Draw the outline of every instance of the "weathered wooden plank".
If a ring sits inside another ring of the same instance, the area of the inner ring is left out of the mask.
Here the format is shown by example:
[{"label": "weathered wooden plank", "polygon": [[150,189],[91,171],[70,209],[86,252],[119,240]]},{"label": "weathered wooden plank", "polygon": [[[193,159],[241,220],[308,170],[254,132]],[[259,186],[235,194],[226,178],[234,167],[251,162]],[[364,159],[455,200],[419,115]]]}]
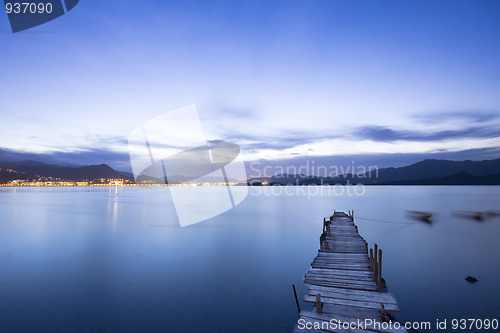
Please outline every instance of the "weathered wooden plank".
[{"label": "weathered wooden plank", "polygon": [[375,309],[340,305],[328,303],[324,303],[322,307],[322,313],[328,313],[342,315],[354,318],[364,319],[368,318],[372,319],[376,321],[380,321],[380,314],[379,310]]},{"label": "weathered wooden plank", "polygon": [[362,237],[357,230],[353,229],[349,230],[350,229],[342,229],[330,227],[330,233],[326,232],[326,237],[330,237],[331,238],[339,236],[345,236],[354,238],[358,239],[362,239]]},{"label": "weathered wooden plank", "polygon": [[344,262],[324,261],[314,261],[313,263],[317,264],[321,264],[340,267],[341,269],[348,270],[358,270],[364,271],[369,270],[369,263],[352,263],[352,264]]},{"label": "weathered wooden plank", "polygon": [[340,264],[349,265],[354,266],[352,265],[359,266],[370,266],[370,263],[368,259],[361,260],[361,259],[352,260],[340,259],[317,258],[313,261],[318,263],[335,264]]},{"label": "weathered wooden plank", "polygon": [[352,232],[346,232],[332,231],[330,228],[330,234],[326,233],[324,237],[326,237],[326,239],[330,239],[332,240],[344,238],[347,239],[359,241],[364,241],[364,239],[356,233]]},{"label": "weathered wooden plank", "polygon": [[340,242],[356,244],[362,245],[366,244],[366,241],[363,240],[358,238],[351,238],[345,237],[341,238],[331,237],[325,237],[324,240],[330,242]]},{"label": "weathered wooden plank", "polygon": [[332,240],[326,239],[324,240],[330,244],[332,244],[341,245],[349,247],[356,247],[365,246],[366,244],[366,242],[362,241],[351,240],[345,239],[340,239]]},{"label": "weathered wooden plank", "polygon": [[322,286],[327,287],[332,287],[348,289],[353,289],[371,291],[377,291],[377,289],[376,285],[374,286],[363,284],[344,283],[340,282],[336,282],[320,280],[315,280],[305,279],[304,282],[306,284]]},{"label": "weathered wooden plank", "polygon": [[366,243],[360,242],[357,244],[353,242],[342,242],[330,240],[323,240],[324,243],[327,243],[331,245],[336,245],[350,247],[366,247],[367,245]]},{"label": "weathered wooden plank", "polygon": [[339,269],[347,270],[360,271],[369,271],[369,263],[353,263],[333,261],[313,261],[313,264],[323,265],[336,266],[340,267]]},{"label": "weathered wooden plank", "polygon": [[307,284],[328,287],[335,287],[347,289],[352,289],[372,291],[377,291],[377,287],[375,283],[368,282],[370,281],[359,282],[340,280],[318,279],[314,278],[305,278],[303,282]]},{"label": "weathered wooden plank", "polygon": [[359,277],[361,276],[354,276],[338,274],[333,274],[319,273],[308,271],[305,275],[306,279],[307,277],[314,278],[335,279],[351,281],[357,282],[355,281],[373,281],[373,278],[369,276]]},{"label": "weathered wooden plank", "polygon": [[311,285],[310,287],[309,294],[313,296],[319,293],[323,296],[327,297],[348,299],[369,301],[373,301],[382,303],[386,304],[397,304],[396,300],[392,294],[384,292],[371,292],[356,290],[341,289],[337,288],[326,287],[322,287]]},{"label": "weathered wooden plank", "polygon": [[369,266],[370,265],[349,265],[343,264],[329,263],[318,261],[313,261],[312,264],[311,264],[313,268],[328,268],[344,270],[368,271],[370,271]]},{"label": "weathered wooden plank", "polygon": [[367,254],[367,250],[363,247],[355,248],[348,248],[340,246],[335,246],[329,245],[328,248],[323,248],[324,252],[333,253],[344,253],[363,254]]},{"label": "weathered wooden plank", "polygon": [[304,280],[313,281],[335,281],[341,283],[351,283],[356,284],[354,283],[368,284],[374,281],[372,280],[374,279],[364,278],[359,278],[347,276],[347,277],[330,276],[326,276],[310,274],[306,274],[304,277]]},{"label": "weathered wooden plank", "polygon": [[325,237],[331,238],[342,237],[355,239],[359,240],[363,240],[363,239],[356,230],[345,230],[330,228],[330,233],[326,232]]},{"label": "weathered wooden plank", "polygon": [[313,268],[322,269],[345,270],[349,271],[370,272],[371,272],[369,268],[359,268],[347,267],[338,265],[334,265],[323,263],[317,263],[313,262],[311,265]]},{"label": "weathered wooden plank", "polygon": [[328,269],[316,268],[311,268],[309,271],[321,273],[323,272],[327,274],[341,274],[343,275],[357,277],[355,276],[364,277],[369,277],[373,278],[373,273],[370,271],[365,271],[345,270]]},{"label": "weathered wooden plank", "polygon": [[346,253],[345,254],[339,253],[332,253],[320,251],[319,252],[316,258],[321,259],[333,259],[354,260],[367,260],[368,258],[365,253],[350,253],[352,254]]},{"label": "weathered wooden plank", "polygon": [[[352,306],[365,308],[380,309],[382,303],[384,305],[384,309],[389,312],[400,312],[399,308],[397,304],[376,302],[361,301],[335,298],[332,298],[321,295],[321,300],[323,303],[327,303],[348,306]],[[303,300],[306,302],[315,302],[317,296],[305,295]]]},{"label": "weathered wooden plank", "polygon": [[342,269],[362,270],[363,271],[367,269],[369,270],[369,262],[357,262],[351,263],[347,261],[335,261],[315,260],[312,263],[321,265],[325,265],[347,267]]},{"label": "weathered wooden plank", "polygon": [[357,244],[353,242],[349,242],[333,241],[326,240],[322,242],[329,244],[331,246],[335,246],[349,248],[365,248],[367,245],[365,243],[361,243]]},{"label": "weathered wooden plank", "polygon": [[354,253],[350,254],[348,253],[344,254],[340,253],[326,253],[320,252],[316,258],[316,259],[323,260],[337,260],[358,261],[365,261],[369,260],[365,253]]},{"label": "weathered wooden plank", "polygon": [[330,224],[331,229],[343,229],[347,230],[352,229],[350,230],[358,231],[358,230],[355,225],[351,224],[345,224],[340,221],[339,221],[335,223],[330,223]]},{"label": "weathered wooden plank", "polygon": [[305,277],[305,280],[314,281],[323,281],[327,283],[330,282],[330,283],[334,283],[338,282],[343,284],[350,283],[358,285],[368,285],[370,286],[375,285],[376,287],[376,283],[372,280],[367,279],[363,280],[349,279],[333,279],[329,276],[310,275],[310,276]]},{"label": "weathered wooden plank", "polygon": [[332,249],[323,249],[322,251],[330,253],[352,253],[367,254],[367,251],[365,250],[360,249],[356,250],[352,250],[346,251],[342,249],[336,248]]},{"label": "weathered wooden plank", "polygon": [[[339,253],[323,252],[319,252],[323,255],[319,255],[314,259],[321,260],[335,260],[356,261],[369,261],[368,256],[367,258],[366,253],[362,252],[356,253]],[[364,248],[360,250],[363,252]],[[352,257],[347,257],[347,256],[351,256]]]},{"label": "weathered wooden plank", "polygon": [[340,245],[348,247],[362,247],[366,246],[366,243],[362,241],[352,241],[339,239],[335,240],[330,240],[326,239],[325,242],[326,242],[333,245]]},{"label": "weathered wooden plank", "polygon": [[367,253],[366,249],[347,250],[337,247],[331,248],[331,247],[328,249],[324,248],[322,251],[329,253],[349,254],[367,254]]},{"label": "weathered wooden plank", "polygon": [[368,261],[369,263],[369,259],[366,255],[366,253],[330,253],[326,252],[324,253],[320,252],[321,254],[316,257],[316,259],[321,260],[335,260],[352,261],[356,262],[357,261],[361,261],[363,262]]},{"label": "weathered wooden plank", "polygon": [[[328,252],[321,250],[316,257],[316,259],[333,259],[354,260],[367,260],[368,256],[364,252],[356,253],[334,253]],[[362,251],[364,251],[366,247],[360,247]]]},{"label": "weathered wooden plank", "polygon": [[342,244],[346,246],[363,246],[367,243],[365,241],[359,240],[340,239],[330,239],[326,238],[325,241],[326,241],[333,244],[337,243],[338,244]]}]

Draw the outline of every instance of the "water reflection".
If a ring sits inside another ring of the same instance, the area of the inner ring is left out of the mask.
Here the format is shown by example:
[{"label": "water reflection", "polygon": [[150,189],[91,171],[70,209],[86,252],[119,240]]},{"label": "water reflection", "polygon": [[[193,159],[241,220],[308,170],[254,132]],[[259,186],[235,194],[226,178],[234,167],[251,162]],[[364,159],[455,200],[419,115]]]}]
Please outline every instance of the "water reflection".
[{"label": "water reflection", "polygon": [[[500,294],[500,267],[493,265],[500,250],[500,223],[471,223],[470,219],[452,215],[452,211],[490,212],[482,215],[498,222],[499,187],[452,187],[404,187],[367,187],[366,195],[359,197],[327,195],[311,197],[303,196],[250,195],[241,205],[227,213],[190,228],[179,228],[176,214],[167,189],[148,191],[138,188],[126,188],[115,195],[115,189],[20,189],[16,192],[0,190],[1,219],[0,228],[0,331],[11,332],[97,331],[186,332],[282,332],[291,331],[296,319],[296,306],[290,285],[295,284],[300,300],[307,290],[302,280],[317,252],[323,217],[334,211],[356,211],[355,221],[362,235],[371,245],[377,242],[384,251],[384,278],[400,305],[399,321],[416,321],[452,318],[492,318],[500,314],[500,305],[496,296]],[[432,228],[421,220],[408,219],[407,210],[432,213]],[[479,281],[473,284],[464,279],[469,275]]]}]

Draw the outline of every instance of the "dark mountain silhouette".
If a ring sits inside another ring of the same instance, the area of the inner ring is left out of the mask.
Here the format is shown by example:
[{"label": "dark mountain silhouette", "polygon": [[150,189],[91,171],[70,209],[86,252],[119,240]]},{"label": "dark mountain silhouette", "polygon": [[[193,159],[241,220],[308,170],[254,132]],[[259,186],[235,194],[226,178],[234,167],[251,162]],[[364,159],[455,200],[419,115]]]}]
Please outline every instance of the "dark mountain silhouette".
[{"label": "dark mountain silhouette", "polygon": [[377,171],[372,171],[358,176],[349,174],[331,178],[284,174],[266,178],[257,178],[249,180],[249,183],[257,182],[260,183],[278,183],[284,185],[290,184],[295,185],[349,184],[354,184],[361,183],[367,185],[481,185],[500,185],[498,179],[500,172],[500,159],[477,161],[457,161],[428,159],[405,167],[380,169]]},{"label": "dark mountain silhouette", "polygon": [[475,176],[488,176],[500,173],[500,159],[477,161],[472,161],[468,160],[464,161],[436,160],[432,159],[428,159],[405,167],[378,169],[378,175],[372,172],[370,177],[366,173],[364,183],[368,184],[379,183],[386,183],[390,182],[426,179],[444,178],[462,172]]},{"label": "dark mountain silhouette", "polygon": [[[93,180],[102,178],[115,179],[129,179],[130,177],[122,174],[105,164],[86,166],[71,167],[54,165],[28,160],[29,161],[13,162],[0,162],[0,182],[4,182],[15,179],[23,179],[30,180],[42,177],[49,178],[57,178],[63,180],[73,181],[88,180]],[[6,171],[10,169],[11,171]]]},{"label": "dark mountain silhouette", "polygon": [[384,183],[384,185],[500,185],[500,172],[499,174],[483,176],[475,176],[463,171],[446,177],[429,179],[421,179],[415,180],[397,181]]}]

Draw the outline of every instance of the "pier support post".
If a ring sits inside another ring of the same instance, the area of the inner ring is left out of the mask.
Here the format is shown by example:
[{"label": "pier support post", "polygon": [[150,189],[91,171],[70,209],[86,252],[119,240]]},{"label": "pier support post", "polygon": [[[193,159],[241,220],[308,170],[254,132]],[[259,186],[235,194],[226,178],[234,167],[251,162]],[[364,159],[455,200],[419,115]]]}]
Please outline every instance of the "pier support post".
[{"label": "pier support post", "polygon": [[374,260],[373,253],[373,248],[370,248],[370,255],[369,259],[370,265],[370,269],[373,273],[374,264],[373,266],[373,258]]},{"label": "pier support post", "polygon": [[378,261],[377,276],[377,281],[378,291],[381,292],[382,290],[382,251],[383,250],[379,249],[379,253],[378,257],[379,257]]},{"label": "pier support post", "polygon": [[374,282],[377,283],[378,279],[378,246],[376,243],[374,246],[374,257],[373,264]]},{"label": "pier support post", "polygon": [[383,304],[381,304],[380,311],[381,321],[383,322],[387,322],[387,317],[385,312],[385,308]]},{"label": "pier support post", "polygon": [[319,294],[317,294],[316,297],[316,303],[315,301],[316,311],[317,313],[321,313],[322,311],[321,295]]},{"label": "pier support post", "polygon": [[292,286],[293,286],[293,289],[296,303],[299,315],[300,315],[300,311],[301,312],[299,303],[296,290],[294,283]]}]

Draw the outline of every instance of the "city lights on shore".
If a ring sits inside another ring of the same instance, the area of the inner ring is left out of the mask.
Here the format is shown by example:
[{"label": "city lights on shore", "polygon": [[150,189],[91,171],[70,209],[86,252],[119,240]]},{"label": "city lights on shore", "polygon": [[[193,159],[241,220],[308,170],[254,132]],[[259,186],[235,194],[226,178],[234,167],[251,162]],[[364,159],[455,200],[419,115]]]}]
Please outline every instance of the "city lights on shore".
[{"label": "city lights on shore", "polygon": [[128,186],[227,186],[246,185],[246,183],[241,183],[231,182],[227,183],[223,182],[212,183],[208,182],[200,183],[186,183],[172,184],[150,183],[144,183],[136,184],[133,180],[125,179],[101,179],[89,181],[69,181],[56,179],[52,180],[33,180],[18,179],[9,181],[6,183],[0,184],[0,187],[78,187],[101,186],[115,186],[119,187]]}]

